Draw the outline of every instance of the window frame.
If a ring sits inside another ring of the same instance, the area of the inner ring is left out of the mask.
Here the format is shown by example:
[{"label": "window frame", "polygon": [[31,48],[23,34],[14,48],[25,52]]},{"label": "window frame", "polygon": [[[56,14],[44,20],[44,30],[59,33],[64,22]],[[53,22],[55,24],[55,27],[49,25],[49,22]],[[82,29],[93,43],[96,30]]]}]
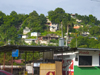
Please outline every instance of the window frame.
[{"label": "window frame", "polygon": [[[79,59],[78,62],[78,66],[81,67],[92,67],[93,61],[93,56],[91,55],[79,55],[78,58]],[[91,56],[91,65],[79,65],[79,62],[80,58],[79,60],[80,56]]]}]

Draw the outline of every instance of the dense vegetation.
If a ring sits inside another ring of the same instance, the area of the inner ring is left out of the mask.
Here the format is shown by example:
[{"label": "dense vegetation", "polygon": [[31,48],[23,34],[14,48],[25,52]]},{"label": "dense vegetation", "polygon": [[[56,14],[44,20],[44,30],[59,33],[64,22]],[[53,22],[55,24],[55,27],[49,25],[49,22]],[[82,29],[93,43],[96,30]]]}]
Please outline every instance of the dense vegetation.
[{"label": "dense vegetation", "polygon": [[2,12],[0,10],[0,45],[8,44],[6,43],[10,40],[15,43],[12,44],[22,44],[19,42],[21,42],[19,38],[18,39],[18,34],[22,34],[23,30],[25,27],[29,27],[31,30],[31,32],[35,31],[36,32],[44,32],[42,31],[46,30],[46,24],[45,26],[46,22],[46,18],[43,14],[37,15],[39,14],[35,11],[31,12],[29,15],[25,14],[18,14],[14,11],[11,12],[10,15],[6,15]]},{"label": "dense vegetation", "polygon": [[[69,31],[69,32],[78,33],[76,34],[81,35],[83,31],[84,32],[88,32],[90,33],[89,37],[95,37],[99,38],[100,30],[100,22],[97,18],[90,14],[89,16],[85,15],[80,15],[76,13],[75,16],[77,18],[72,18],[70,13],[66,13],[62,8],[57,8],[54,10],[48,11],[48,16],[45,16],[43,15],[45,14],[40,14],[40,15],[35,11],[32,12],[28,14],[17,14],[17,12],[13,11],[9,14],[11,15],[7,15],[1,11],[0,12],[0,45],[3,46],[1,45],[6,45],[10,39],[11,44],[16,44],[21,45],[25,44],[25,42],[19,38],[18,39],[18,34],[23,34],[23,30],[25,27],[29,27],[31,30],[31,32],[41,32],[41,35],[44,36],[48,34],[56,34],[60,36],[61,36],[61,22],[63,26],[63,28],[64,36],[67,31],[67,26],[70,26]],[[55,32],[50,32],[47,25],[46,24],[47,20],[45,19],[48,17],[49,19],[52,23],[56,23],[59,24],[59,29],[58,31],[54,33]],[[83,27],[81,27],[77,30],[73,29],[74,24],[81,25],[83,25]],[[76,19],[82,20],[82,22],[77,22]],[[75,35],[74,36],[75,38]]]}]

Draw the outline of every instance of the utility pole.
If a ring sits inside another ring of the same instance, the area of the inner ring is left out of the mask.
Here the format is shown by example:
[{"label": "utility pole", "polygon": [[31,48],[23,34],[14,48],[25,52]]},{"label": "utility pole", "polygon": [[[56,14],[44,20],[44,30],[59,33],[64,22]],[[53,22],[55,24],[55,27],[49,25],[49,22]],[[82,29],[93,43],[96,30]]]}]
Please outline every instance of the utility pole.
[{"label": "utility pole", "polygon": [[77,47],[77,32],[76,34],[76,49]]},{"label": "utility pole", "polygon": [[63,26],[61,21],[61,38],[59,40],[59,46],[64,46],[64,42],[63,33]]},{"label": "utility pole", "polygon": [[62,39],[63,37],[63,26],[61,21],[61,29]]},{"label": "utility pole", "polygon": [[69,25],[67,25],[67,30],[66,41],[66,46],[68,46],[68,37]]}]

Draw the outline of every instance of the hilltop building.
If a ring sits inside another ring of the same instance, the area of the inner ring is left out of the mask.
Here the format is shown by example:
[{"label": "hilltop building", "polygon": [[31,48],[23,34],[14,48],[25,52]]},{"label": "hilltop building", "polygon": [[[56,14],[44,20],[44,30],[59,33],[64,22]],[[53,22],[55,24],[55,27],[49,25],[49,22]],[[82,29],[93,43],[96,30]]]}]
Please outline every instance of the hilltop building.
[{"label": "hilltop building", "polygon": [[26,26],[24,30],[23,28],[23,34],[26,34],[30,32],[30,29],[27,27]]}]

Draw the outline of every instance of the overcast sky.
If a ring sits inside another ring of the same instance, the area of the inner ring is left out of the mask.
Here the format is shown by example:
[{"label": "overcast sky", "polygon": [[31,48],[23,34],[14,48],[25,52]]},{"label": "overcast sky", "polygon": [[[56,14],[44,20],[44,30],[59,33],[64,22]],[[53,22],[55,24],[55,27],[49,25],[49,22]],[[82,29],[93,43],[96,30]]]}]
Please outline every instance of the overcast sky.
[{"label": "overcast sky", "polygon": [[15,12],[20,13],[24,14],[22,13],[28,14],[34,10],[37,11],[38,14],[42,14],[41,13],[47,16],[48,15],[48,11],[53,10],[54,10],[58,7],[62,8],[64,9],[66,13],[73,13],[73,14],[77,13],[81,15],[87,15],[91,14],[95,16],[100,20],[100,4],[99,0],[95,1],[91,0],[0,0],[0,11],[2,11],[4,13],[9,15],[11,11],[17,11]]}]

